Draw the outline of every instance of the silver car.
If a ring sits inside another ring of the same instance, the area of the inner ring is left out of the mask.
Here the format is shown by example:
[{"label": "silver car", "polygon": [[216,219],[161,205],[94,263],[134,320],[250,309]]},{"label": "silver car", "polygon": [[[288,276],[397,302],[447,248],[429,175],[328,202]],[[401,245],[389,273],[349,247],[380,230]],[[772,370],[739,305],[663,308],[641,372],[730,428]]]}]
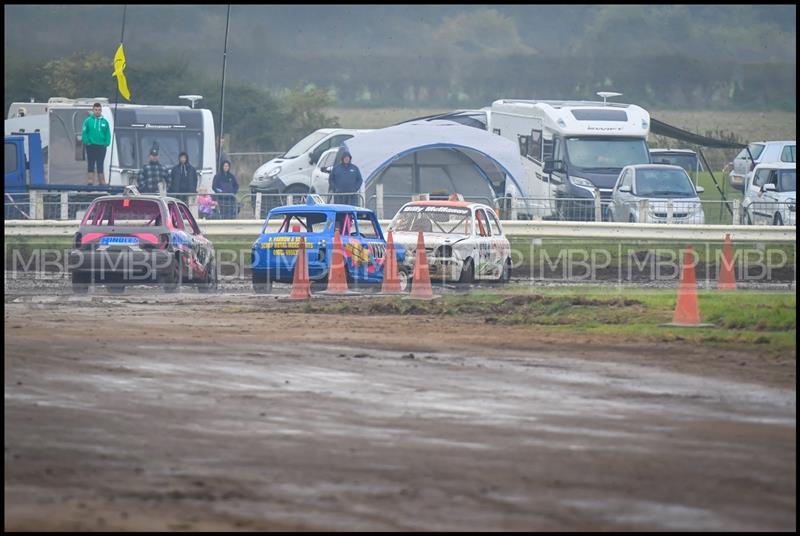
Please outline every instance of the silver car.
[{"label": "silver car", "polygon": [[751,180],[748,182],[743,203],[744,223],[750,225],[756,224],[777,225],[796,225],[796,163],[766,163],[757,165],[754,169]]},{"label": "silver car", "polygon": [[744,190],[747,183],[752,181],[754,168],[759,164],[779,162],[796,163],[796,141],[766,141],[750,143],[747,149],[743,149],[735,158],[732,163],[732,169],[729,178],[731,186],[739,190]]},{"label": "silver car", "polygon": [[608,211],[609,221],[644,223],[666,223],[705,224],[705,219],[703,210],[698,194],[705,190],[701,187],[695,187],[685,170],[679,166],[655,164],[642,164],[623,167],[612,191],[612,196]]}]

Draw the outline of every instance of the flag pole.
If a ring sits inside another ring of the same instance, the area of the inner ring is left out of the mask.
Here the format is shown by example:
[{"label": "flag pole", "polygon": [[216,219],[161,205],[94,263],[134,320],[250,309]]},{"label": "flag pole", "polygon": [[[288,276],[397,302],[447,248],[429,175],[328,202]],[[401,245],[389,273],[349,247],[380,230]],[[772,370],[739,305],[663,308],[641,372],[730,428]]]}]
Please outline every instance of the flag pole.
[{"label": "flag pole", "polygon": [[[115,93],[115,102],[113,114],[113,125],[111,133],[111,144],[109,162],[108,186],[110,185],[112,172],[111,167],[113,160],[114,144],[118,103],[120,94],[119,87],[119,80],[115,85],[116,88]],[[124,41],[125,20],[126,18],[127,5],[123,6],[122,28],[121,32],[120,45],[123,45]],[[124,183],[123,186],[127,186]]]},{"label": "flag pole", "polygon": [[222,162],[222,143],[218,140],[224,136],[224,106],[225,84],[227,49],[229,24],[231,5],[228,4],[227,9],[226,24],[224,46],[223,56],[222,75],[221,97],[220,106],[220,128],[217,143],[218,147],[217,160],[217,168],[215,174],[221,170]]}]

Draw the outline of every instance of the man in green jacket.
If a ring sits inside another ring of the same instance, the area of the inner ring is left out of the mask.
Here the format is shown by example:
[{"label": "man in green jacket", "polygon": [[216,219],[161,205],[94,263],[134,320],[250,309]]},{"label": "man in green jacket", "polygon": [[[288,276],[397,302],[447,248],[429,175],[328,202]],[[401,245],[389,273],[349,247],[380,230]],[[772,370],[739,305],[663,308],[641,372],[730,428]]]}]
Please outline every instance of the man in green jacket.
[{"label": "man in green jacket", "polygon": [[98,102],[93,103],[93,113],[84,121],[82,129],[82,142],[86,151],[86,157],[88,164],[88,185],[94,185],[95,170],[96,168],[99,185],[106,185],[105,179],[103,174],[106,149],[111,144],[111,134],[108,121],[102,115],[102,105]]}]

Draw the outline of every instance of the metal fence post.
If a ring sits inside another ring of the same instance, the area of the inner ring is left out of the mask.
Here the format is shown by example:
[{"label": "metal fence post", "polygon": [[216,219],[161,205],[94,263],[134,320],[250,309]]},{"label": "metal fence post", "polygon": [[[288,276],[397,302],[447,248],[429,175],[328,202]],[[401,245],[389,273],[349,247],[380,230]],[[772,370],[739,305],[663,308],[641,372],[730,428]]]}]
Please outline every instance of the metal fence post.
[{"label": "metal fence post", "polygon": [[260,219],[261,217],[262,194],[261,192],[258,192],[254,195],[256,195],[254,212],[255,212],[255,216],[254,214],[255,219]]},{"label": "metal fence post", "polygon": [[197,201],[197,195],[189,195],[188,198],[188,205],[191,213],[195,219],[199,219],[199,215]]},{"label": "metal fence post", "polygon": [[598,222],[602,221],[602,207],[601,198],[600,194],[599,189],[595,188],[594,193],[594,220]]},{"label": "metal fence post", "polygon": [[376,212],[379,219],[384,219],[384,184],[379,182],[376,186]]},{"label": "metal fence post", "polygon": [[674,210],[673,201],[674,200],[670,199],[667,202],[667,224],[672,224],[673,222],[673,216]]},{"label": "metal fence post", "polygon": [[639,202],[639,220],[637,223],[647,222],[647,216],[649,201],[648,199],[641,199]]},{"label": "metal fence post", "polygon": [[741,223],[740,204],[740,199],[735,199],[733,200],[732,223],[734,225],[738,225]]},{"label": "metal fence post", "polygon": [[515,200],[513,193],[509,198],[507,198],[510,205],[510,219],[513,220],[517,220],[518,216],[517,212],[517,208]]},{"label": "metal fence post", "polygon": [[32,190],[31,189],[29,199],[30,197],[30,215],[31,219],[44,219],[44,197],[42,191]]},{"label": "metal fence post", "polygon": [[61,192],[60,197],[60,219],[65,220],[69,219],[69,192]]}]

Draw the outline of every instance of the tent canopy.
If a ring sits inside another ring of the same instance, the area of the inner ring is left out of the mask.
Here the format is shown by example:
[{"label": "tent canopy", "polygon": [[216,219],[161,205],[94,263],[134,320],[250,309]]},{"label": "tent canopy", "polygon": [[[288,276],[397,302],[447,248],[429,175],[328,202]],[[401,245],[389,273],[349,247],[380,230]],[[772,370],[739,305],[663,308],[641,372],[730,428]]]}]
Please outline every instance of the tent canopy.
[{"label": "tent canopy", "polygon": [[737,149],[742,149],[748,146],[739,143],[721,140],[703,136],[686,131],[658,120],[651,117],[650,124],[650,129],[651,133],[664,136],[700,146],[710,148]]},{"label": "tent canopy", "polygon": [[384,184],[384,212],[388,218],[416,193],[438,192],[459,193],[468,199],[491,204],[494,198],[503,195],[507,179],[513,182],[520,192],[525,190],[519,186],[523,181],[523,170],[518,148],[513,142],[488,132],[449,121],[436,120],[421,122],[412,122],[358,134],[344,143],[337,160],[345,150],[351,152],[353,161],[361,170],[368,207],[374,208],[375,185]]}]

